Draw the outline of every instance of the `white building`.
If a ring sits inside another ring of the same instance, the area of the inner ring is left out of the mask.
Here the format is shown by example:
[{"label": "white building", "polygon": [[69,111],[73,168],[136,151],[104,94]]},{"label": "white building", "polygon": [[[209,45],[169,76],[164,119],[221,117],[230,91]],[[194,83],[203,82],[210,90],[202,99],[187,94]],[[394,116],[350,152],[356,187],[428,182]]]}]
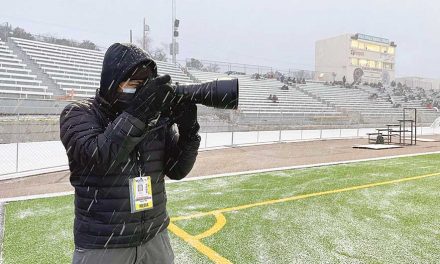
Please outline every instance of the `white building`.
[{"label": "white building", "polygon": [[318,79],[326,81],[341,81],[345,75],[347,82],[352,82],[356,79],[362,82],[381,82],[385,84],[390,83],[395,78],[395,59],[396,45],[388,39],[361,34],[346,34],[330,38],[317,41],[315,47],[315,69],[318,73]]},{"label": "white building", "polygon": [[426,90],[432,89],[436,90],[440,90],[440,79],[427,78],[412,76],[410,77],[404,77],[396,78],[396,83],[401,82],[399,83],[405,84],[409,87],[414,88],[418,87],[422,88]]}]

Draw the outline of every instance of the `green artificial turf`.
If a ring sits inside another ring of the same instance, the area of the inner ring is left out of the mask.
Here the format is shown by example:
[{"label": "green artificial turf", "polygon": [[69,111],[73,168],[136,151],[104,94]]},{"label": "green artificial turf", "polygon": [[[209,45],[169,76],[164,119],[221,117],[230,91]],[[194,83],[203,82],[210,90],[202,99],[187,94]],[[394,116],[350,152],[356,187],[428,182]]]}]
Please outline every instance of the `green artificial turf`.
[{"label": "green artificial turf", "polygon": [[[434,263],[440,263],[440,175],[426,178],[363,189],[325,195],[222,213],[226,218],[226,225],[217,233],[200,241],[233,263]],[[376,161],[247,175],[235,176],[167,184],[168,210],[172,217],[180,216],[305,194],[344,188],[354,186],[440,172],[439,154]],[[73,250],[73,196],[60,197],[9,203],[6,207],[6,218],[4,244],[4,263],[70,263]],[[212,263],[207,257],[170,232],[177,263]],[[175,221],[176,225],[192,235],[200,234],[215,224],[215,216],[209,215],[204,217]]]}]

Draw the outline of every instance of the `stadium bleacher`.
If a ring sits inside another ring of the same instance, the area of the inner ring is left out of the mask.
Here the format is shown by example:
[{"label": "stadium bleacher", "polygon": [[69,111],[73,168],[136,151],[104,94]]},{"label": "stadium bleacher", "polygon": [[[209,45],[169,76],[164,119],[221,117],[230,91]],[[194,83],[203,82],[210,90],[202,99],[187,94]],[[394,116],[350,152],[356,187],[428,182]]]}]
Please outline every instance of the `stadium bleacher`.
[{"label": "stadium bleacher", "polygon": [[95,90],[99,87],[100,75],[102,64],[103,54],[102,52],[65,46],[36,41],[15,38],[11,38],[14,43],[30,58],[55,82],[59,89],[64,90],[67,95],[74,90],[74,98],[91,97],[95,95]]},{"label": "stadium bleacher", "polygon": [[[77,100],[95,96],[95,91],[99,86],[102,63],[105,52],[71,47],[60,45],[37,41],[15,38],[10,38],[13,44],[30,59],[30,63],[35,65],[36,69],[41,69],[45,76],[40,76],[41,79],[47,76],[55,85],[51,88],[56,92],[62,91],[63,100]],[[173,83],[192,83],[193,81],[182,70],[179,66],[166,62],[157,61],[158,74],[170,74]],[[224,127],[229,125],[226,121],[218,118],[215,114],[215,110],[199,105],[200,123],[209,124],[214,130],[214,127]],[[32,79],[38,77],[32,75]],[[26,72],[31,72],[27,68]],[[36,82],[41,83],[41,80]]]},{"label": "stadium bleacher", "polygon": [[299,88],[310,95],[320,99],[339,109],[341,109],[350,113],[359,115],[362,123],[369,124],[376,124],[392,122],[396,122],[397,120],[402,118],[402,108],[393,108],[391,103],[387,102],[383,98],[369,99],[370,93],[358,88],[348,88],[340,86],[325,85],[321,83],[309,83],[307,84],[299,85]]},{"label": "stadium bleacher", "polygon": [[[218,73],[206,72],[194,70],[189,70],[190,74],[199,81],[207,81],[218,78],[238,78],[240,87],[239,98],[239,102],[240,118],[255,120],[261,118],[279,120],[281,118],[291,121],[295,119],[304,121],[304,122],[316,120],[326,118],[335,123],[346,120],[346,115],[335,110],[335,109],[292,87],[288,90],[281,90],[282,85],[279,81],[272,79],[260,79],[258,80],[252,79],[250,75],[229,75]],[[275,94],[278,98],[278,102],[274,102],[268,99],[269,94]]]},{"label": "stadium bleacher", "polygon": [[[97,88],[99,88],[100,76],[104,52],[59,45],[36,41],[15,38],[11,38],[13,42],[43,70],[57,85],[59,89],[64,90],[66,94],[71,94],[73,89],[75,99],[87,97],[93,97]],[[159,75],[166,73],[170,74],[174,82],[191,82],[187,75],[185,75],[179,67],[173,64],[164,62],[157,62]]]},{"label": "stadium bleacher", "polygon": [[433,109],[429,109],[422,105],[422,100],[408,100],[406,103],[404,99],[405,96],[401,96],[393,95],[391,87],[384,87],[385,93],[381,94],[377,88],[371,87],[367,85],[360,85],[359,88],[367,92],[371,95],[376,94],[382,99],[386,100],[386,95],[390,95],[392,101],[396,103],[401,105],[401,108],[413,108],[417,109],[418,113],[421,118],[420,119],[421,122],[431,122],[436,119],[440,115]]},{"label": "stadium bleacher", "polygon": [[37,80],[37,76],[32,74],[31,70],[27,68],[27,65],[22,62],[8,47],[5,42],[0,41],[0,97],[5,98],[34,99],[51,99],[53,94],[47,91],[47,86],[41,85],[41,81]]},{"label": "stadium bleacher", "polygon": [[[394,122],[402,117],[402,107],[395,108],[381,96],[375,99],[368,98],[377,91],[368,86],[360,86],[356,88],[349,88],[312,82],[291,86],[285,90],[280,89],[284,84],[274,79],[261,79],[257,80],[248,75],[233,75],[180,68],[179,64],[157,61],[158,74],[170,74],[173,82],[186,83],[209,81],[214,79],[231,77],[238,78],[240,83],[239,102],[239,111],[230,116],[228,112],[200,106],[200,112],[207,116],[221,116],[223,120],[207,118],[206,122],[217,122],[221,125],[229,125],[227,120],[256,122],[263,121],[267,123],[287,122],[293,124],[354,124],[358,123],[367,124],[376,124]],[[10,38],[8,43],[0,42],[0,96],[5,98],[52,99],[75,100],[94,96],[96,90],[99,86],[101,70],[104,52],[66,46],[31,40],[16,38]],[[428,123],[433,121],[437,116],[436,112],[423,106],[420,101],[403,102],[402,98],[394,97],[395,101],[400,102],[403,107],[414,107],[419,110],[424,122]],[[278,97],[277,103],[268,99],[270,93]]]}]

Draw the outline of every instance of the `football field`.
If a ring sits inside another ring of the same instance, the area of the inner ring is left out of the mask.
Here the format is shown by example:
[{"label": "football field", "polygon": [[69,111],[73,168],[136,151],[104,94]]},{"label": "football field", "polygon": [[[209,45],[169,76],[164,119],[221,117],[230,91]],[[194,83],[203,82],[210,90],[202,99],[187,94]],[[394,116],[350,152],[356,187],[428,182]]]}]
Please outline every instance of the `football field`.
[{"label": "football field", "polygon": [[[205,179],[167,184],[168,208],[172,222],[169,228],[177,263],[405,263],[440,263],[440,154],[425,155],[320,167]],[[3,250],[4,263],[70,263],[73,249],[73,196],[13,202],[6,205],[6,217]]]}]

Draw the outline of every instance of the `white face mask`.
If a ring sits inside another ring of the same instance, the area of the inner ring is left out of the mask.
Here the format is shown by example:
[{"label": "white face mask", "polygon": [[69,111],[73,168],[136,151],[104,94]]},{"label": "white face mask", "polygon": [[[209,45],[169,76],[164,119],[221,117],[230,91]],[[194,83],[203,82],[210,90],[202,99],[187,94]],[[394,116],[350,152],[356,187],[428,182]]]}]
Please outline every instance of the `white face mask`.
[{"label": "white face mask", "polygon": [[122,88],[122,92],[125,93],[133,94],[135,93],[137,89],[136,88],[126,87],[124,88]]}]

